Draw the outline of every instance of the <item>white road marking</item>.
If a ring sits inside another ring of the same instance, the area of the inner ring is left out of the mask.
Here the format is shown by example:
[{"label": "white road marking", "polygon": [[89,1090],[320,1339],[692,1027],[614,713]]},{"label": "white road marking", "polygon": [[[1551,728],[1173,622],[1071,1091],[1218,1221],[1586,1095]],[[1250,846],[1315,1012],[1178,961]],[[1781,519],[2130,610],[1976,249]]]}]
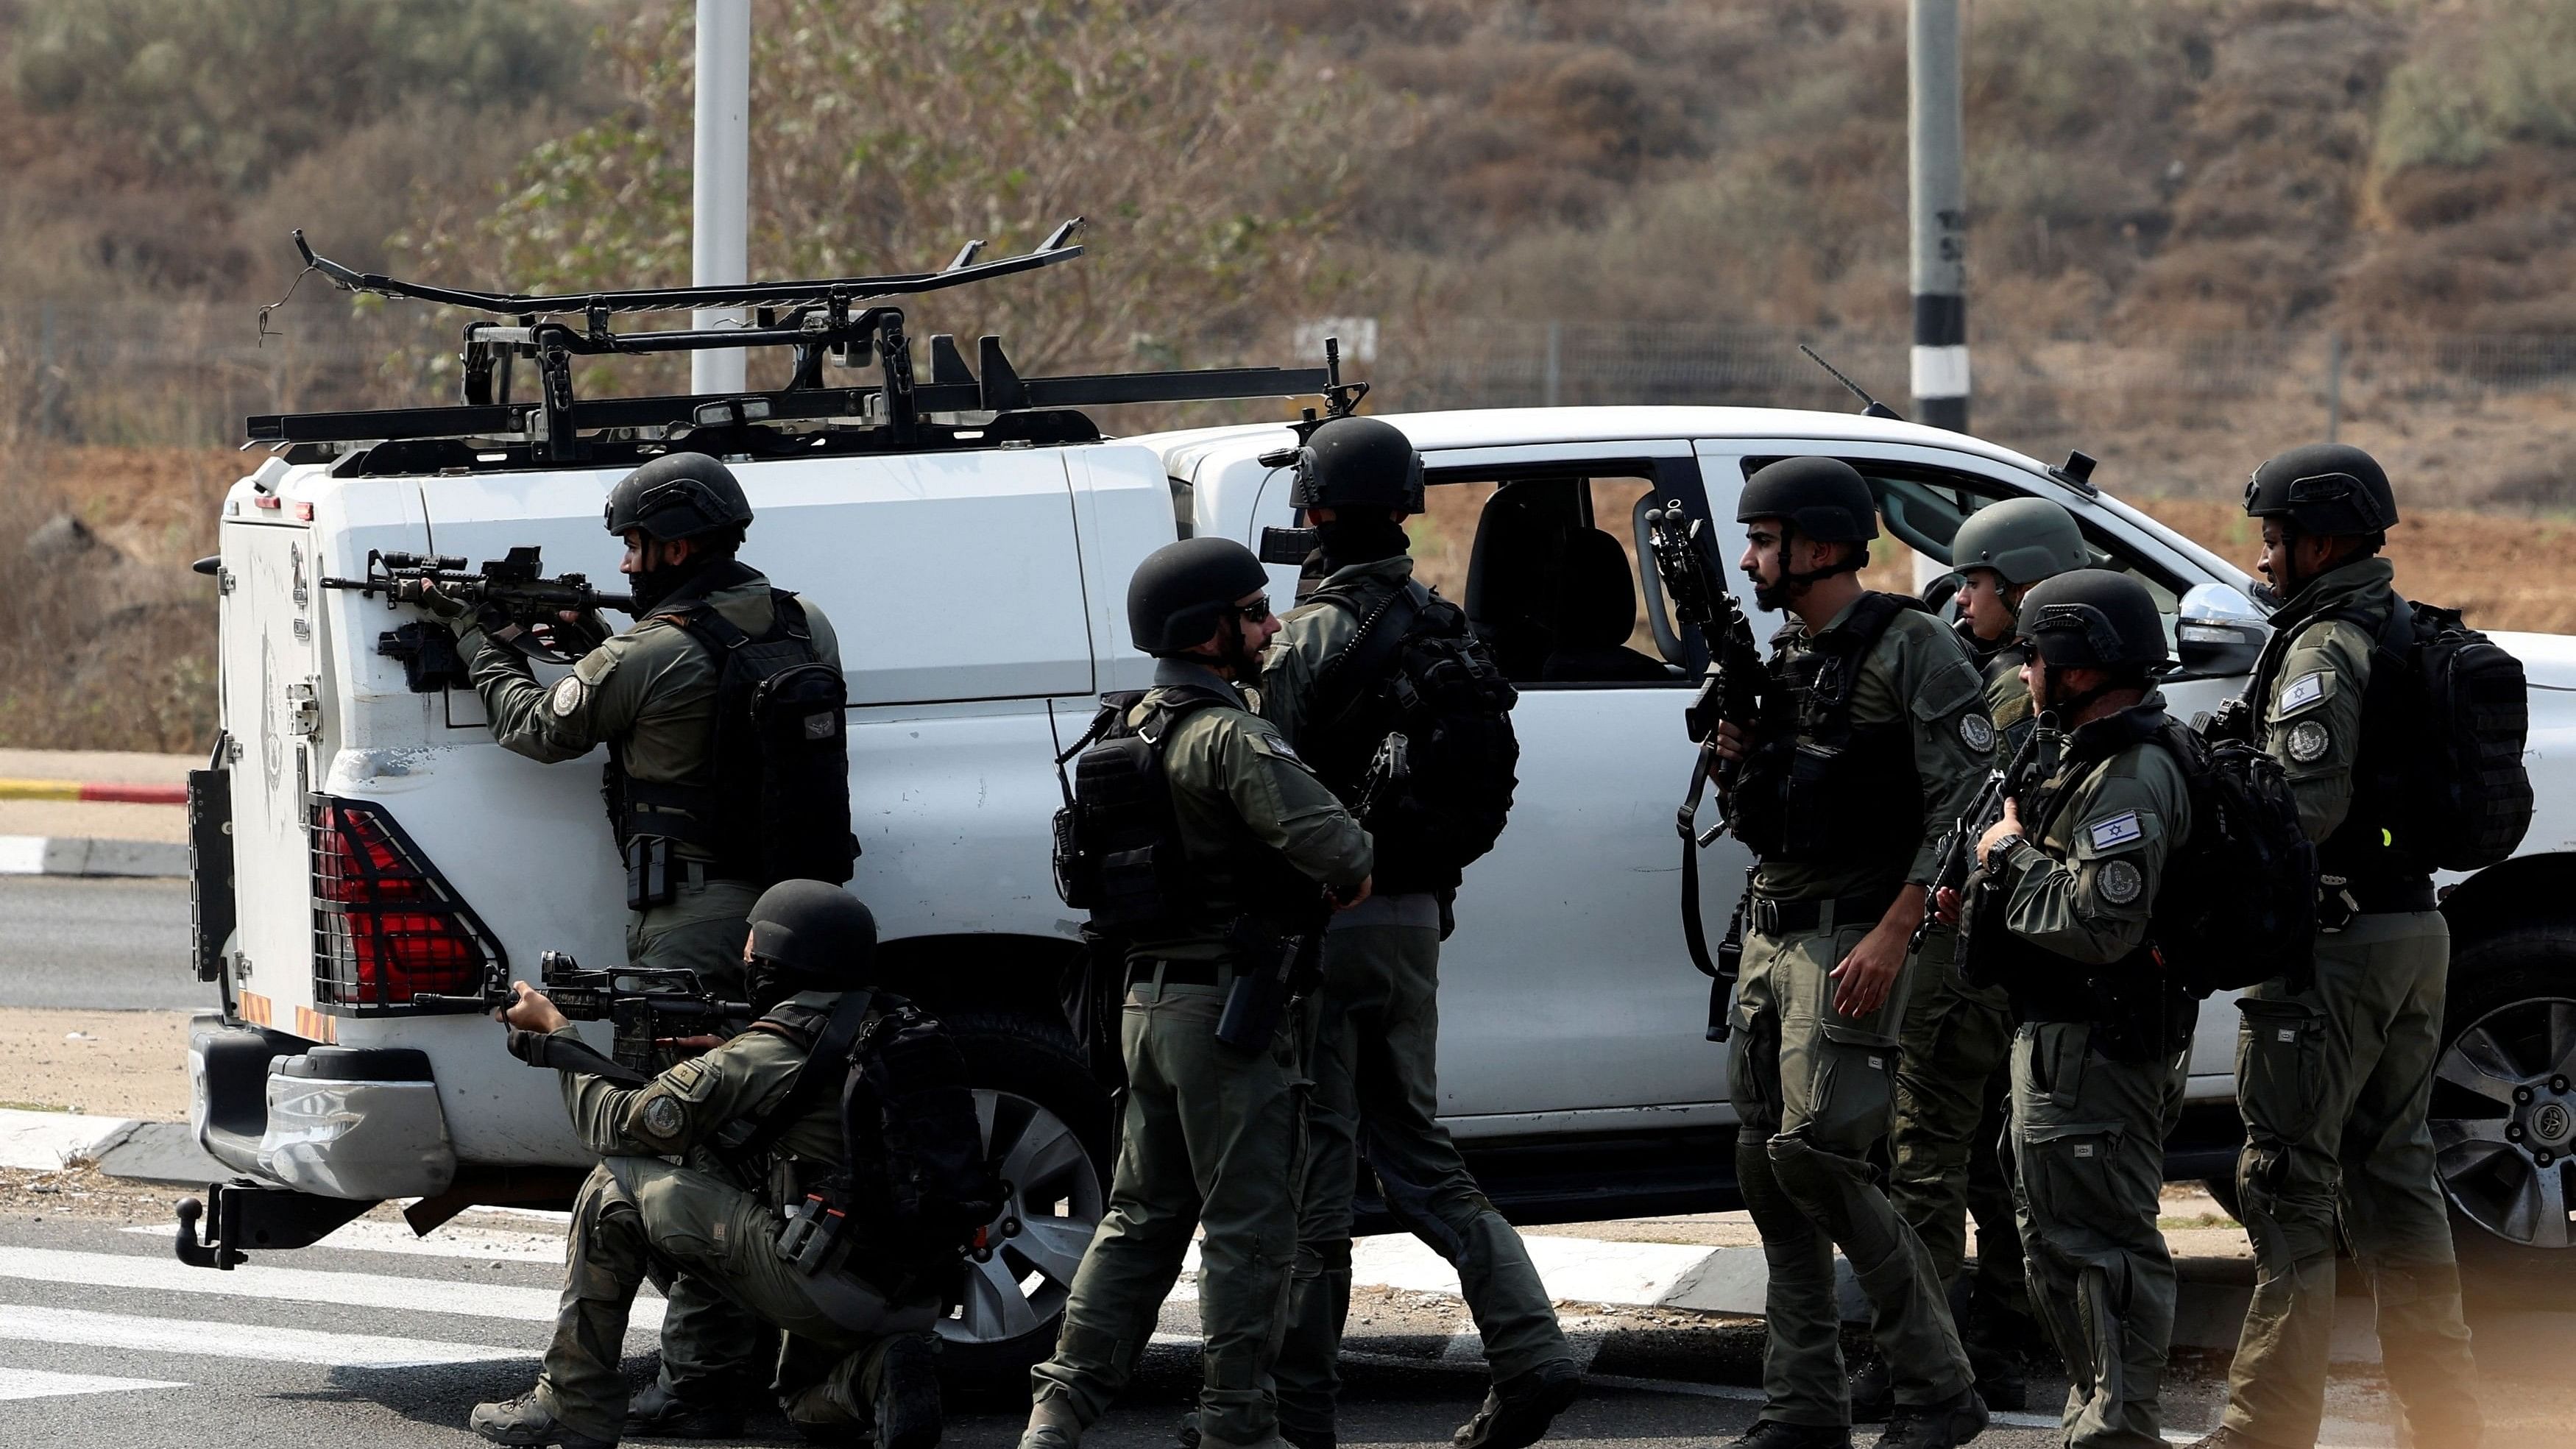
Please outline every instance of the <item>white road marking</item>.
[{"label": "white road marking", "polygon": [[[401,1223],[362,1219],[344,1225],[317,1243],[316,1247],[459,1259],[541,1263],[560,1268],[566,1257],[566,1237],[561,1233],[450,1225],[423,1239]],[[169,1241],[173,1230],[169,1225],[139,1224],[123,1228],[123,1232]]]},{"label": "white road marking", "polygon": [[0,1401],[87,1394],[188,1387],[187,1383],[18,1369],[0,1368]]},{"label": "white road marking", "polygon": [[0,1306],[0,1339],[150,1352],[343,1367],[392,1368],[538,1358],[539,1350],[293,1329],[241,1323],[156,1318],[12,1304]]},{"label": "white road marking", "polygon": [[[556,1318],[560,1293],[553,1289],[435,1279],[247,1265],[225,1272],[196,1268],[169,1258],[0,1246],[0,1279],[9,1279],[405,1311],[426,1312],[549,1323]],[[630,1330],[659,1331],[666,1306],[660,1298],[639,1296],[630,1316]]]}]

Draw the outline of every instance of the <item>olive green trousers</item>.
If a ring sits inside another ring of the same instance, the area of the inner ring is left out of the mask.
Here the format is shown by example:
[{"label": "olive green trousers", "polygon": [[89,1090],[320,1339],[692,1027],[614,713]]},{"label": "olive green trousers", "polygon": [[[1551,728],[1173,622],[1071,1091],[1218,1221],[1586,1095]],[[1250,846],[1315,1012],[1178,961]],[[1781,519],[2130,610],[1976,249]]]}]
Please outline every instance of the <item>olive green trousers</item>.
[{"label": "olive green trousers", "polygon": [[1055,1354],[1031,1372],[1034,1398],[1059,1400],[1084,1427],[1096,1422],[1130,1380],[1196,1233],[1203,1229],[1198,1303],[1203,1335],[1202,1433],[1227,1443],[1256,1444],[1272,1436],[1277,1420],[1271,1371],[1284,1322],[1297,1233],[1297,1192],[1303,1156],[1302,1030],[1285,1021],[1266,1052],[1244,1053],[1215,1040],[1225,988],[1140,982],[1127,990],[1120,1026],[1128,1086],[1109,1204],[1072,1283]]},{"label": "olive green trousers", "polygon": [[1914,965],[1906,967],[1888,1001],[1868,1017],[1850,1018],[1834,1012],[1832,971],[1876,922],[1857,921],[1800,934],[1748,933],[1730,1057],[1730,1088],[1740,1123],[1736,1156],[1739,1187],[1762,1239],[1768,1267],[1763,1419],[1790,1424],[1839,1427],[1850,1423],[1848,1384],[1840,1348],[1834,1258],[1839,1246],[1871,1306],[1873,1333],[1888,1363],[1897,1403],[1918,1406],[1944,1402],[1968,1388],[1974,1379],[1929,1254],[1876,1182],[1869,1157],[1890,1126],[1901,1021]]},{"label": "olive green trousers", "polygon": [[[1571,1355],[1549,1298],[1519,1235],[1482,1194],[1437,1114],[1437,925],[1339,925],[1324,937],[1322,1002],[1311,1069],[1314,1086],[1305,1117],[1309,1142],[1289,1324],[1275,1372],[1281,1424],[1304,1437],[1331,1435],[1339,1383],[1336,1361],[1349,1305],[1355,1175],[1363,1157],[1379,1184],[1389,1214],[1452,1264],[1497,1382]],[[1424,896],[1423,906],[1436,917],[1437,903]]]},{"label": "olive green trousers", "polygon": [[1910,970],[1916,976],[1904,1016],[1891,1131],[1888,1197],[1923,1245],[1944,1288],[1957,1279],[1966,1255],[1968,1221],[1976,1224],[1979,1299],[2024,1315],[2029,1313],[2013,1194],[1999,1151],[2009,1093],[2007,1062],[2012,1036],[2008,996],[1999,989],[1971,990],[1958,982],[1951,962],[1957,934],[1945,929],[1932,932]]},{"label": "olive green trousers", "polygon": [[2015,1165],[2013,1189],[2035,1311],[2067,1366],[2070,1383],[2061,1426],[2070,1449],[2161,1449],[2161,1386],[2176,1313],[2177,1275],[2158,1222],[2166,1137],[2180,1114],[2187,1082],[2187,1048],[2146,1063],[2114,1061],[2091,1049],[2092,1027],[2082,1023],[2023,1023],[2012,1042],[2010,1132]]},{"label": "olive green trousers", "polygon": [[2335,1312],[2337,1225],[2375,1295],[2384,1373],[2418,1444],[2448,1448],[2478,1443],[2477,1381],[2450,1227],[2426,1116],[2443,1021],[2450,939],[2444,917],[2428,912],[2366,914],[2317,939],[2314,985],[2294,994],[2273,981],[2242,997],[2236,1080],[2248,1137],[2236,1171],[2240,1205],[2256,1258],[2256,1283],[2230,1376],[2225,1425],[2265,1446],[2313,1444],[2320,1422]]}]

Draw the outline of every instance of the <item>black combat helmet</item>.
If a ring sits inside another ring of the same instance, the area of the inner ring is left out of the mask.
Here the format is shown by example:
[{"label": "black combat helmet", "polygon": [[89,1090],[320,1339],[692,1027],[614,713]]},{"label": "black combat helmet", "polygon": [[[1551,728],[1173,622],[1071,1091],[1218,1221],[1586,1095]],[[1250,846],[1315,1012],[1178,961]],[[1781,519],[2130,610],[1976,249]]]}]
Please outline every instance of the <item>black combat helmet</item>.
[{"label": "black combat helmet", "polygon": [[1953,537],[1951,563],[1955,569],[1987,568],[1998,574],[2007,585],[2029,585],[2058,574],[2087,567],[2089,559],[2078,524],[2065,508],[2046,499],[2025,497],[1997,501],[1968,515]]},{"label": "black combat helmet", "polygon": [[1783,519],[1800,535],[1812,541],[1865,543],[1878,537],[1875,503],[1867,483],[1852,466],[1836,458],[1796,457],[1773,462],[1753,473],[1741,490],[1736,518],[1740,523],[1765,518]]},{"label": "black combat helmet", "polygon": [[2020,601],[2019,635],[2030,640],[2040,659],[2050,667],[2148,671],[2169,661],[2165,632],[2155,601],[2144,585],[2128,575],[2103,569],[2080,569],[2054,575],[2032,586]]},{"label": "black combat helmet", "polygon": [[1296,454],[1296,479],[1290,500],[1295,507],[1375,506],[1419,515],[1424,510],[1425,489],[1421,457],[1402,431],[1377,418],[1349,416],[1328,420],[1316,428]]},{"label": "black combat helmet", "polygon": [[2281,517],[2294,532],[2313,536],[2378,534],[2399,521],[2392,488],[2383,469],[2367,452],[2349,445],[2324,443],[2299,446],[2273,457],[2254,472],[2244,490],[2244,511],[2253,518]]},{"label": "black combat helmet", "polygon": [[730,470],[714,458],[701,453],[679,452],[656,457],[633,470],[611,490],[604,510],[607,532],[620,535],[637,528],[654,540],[671,541],[747,526],[754,517],[745,493]]},{"label": "black combat helmet", "polygon": [[1154,655],[1181,654],[1214,638],[1220,616],[1242,597],[1266,589],[1269,575],[1249,548],[1228,539],[1198,536],[1155,549],[1137,568],[1128,586],[1127,607],[1130,632],[1137,648]]},{"label": "black combat helmet", "polygon": [[755,975],[768,975],[770,984],[781,991],[853,989],[873,984],[871,966],[877,939],[876,923],[868,907],[839,886],[812,879],[789,879],[768,888],[749,911],[749,955]]}]

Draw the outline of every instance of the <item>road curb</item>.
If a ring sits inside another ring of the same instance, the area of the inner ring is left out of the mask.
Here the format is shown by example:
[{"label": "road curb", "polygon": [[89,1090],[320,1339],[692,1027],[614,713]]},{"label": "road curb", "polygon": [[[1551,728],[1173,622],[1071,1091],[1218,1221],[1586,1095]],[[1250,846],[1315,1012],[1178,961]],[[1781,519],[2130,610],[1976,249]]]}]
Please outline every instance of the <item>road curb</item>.
[{"label": "road curb", "polygon": [[199,1187],[239,1175],[203,1151],[189,1123],[149,1121],[13,1108],[0,1110],[0,1167],[52,1171],[74,1161],[92,1162],[106,1175],[136,1182]]},{"label": "road curb", "polygon": [[29,800],[68,803],[107,803],[185,805],[188,799],[186,785],[39,779],[0,778],[0,800]]},{"label": "road curb", "polygon": [[189,847],[178,843],[53,836],[0,835],[0,875],[93,876],[157,878],[184,877],[189,873]]}]

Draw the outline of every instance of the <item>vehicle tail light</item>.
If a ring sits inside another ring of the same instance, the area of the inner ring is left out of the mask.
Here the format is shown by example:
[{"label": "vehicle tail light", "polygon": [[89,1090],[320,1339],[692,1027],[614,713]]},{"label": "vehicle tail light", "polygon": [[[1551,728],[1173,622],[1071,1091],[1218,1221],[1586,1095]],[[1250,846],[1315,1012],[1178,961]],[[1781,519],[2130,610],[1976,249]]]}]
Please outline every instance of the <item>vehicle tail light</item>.
[{"label": "vehicle tail light", "polygon": [[418,995],[474,995],[506,975],[506,956],[500,944],[391,816],[377,804],[316,794],[309,797],[315,988],[316,1006],[346,1014],[429,1010],[413,998]]}]

